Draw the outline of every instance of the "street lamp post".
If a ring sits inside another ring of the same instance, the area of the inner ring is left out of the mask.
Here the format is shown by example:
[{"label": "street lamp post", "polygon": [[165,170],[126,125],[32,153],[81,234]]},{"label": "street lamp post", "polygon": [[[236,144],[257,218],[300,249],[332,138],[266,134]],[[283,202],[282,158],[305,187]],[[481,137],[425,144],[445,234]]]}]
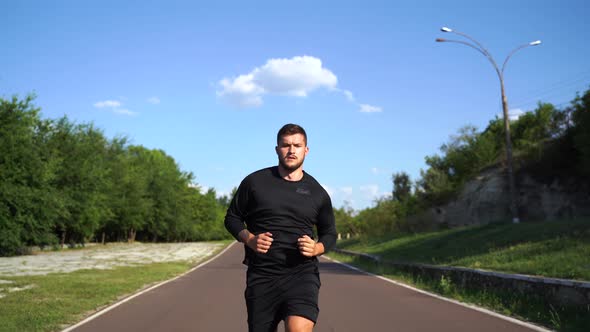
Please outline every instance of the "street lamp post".
[{"label": "street lamp post", "polygon": [[503,73],[507,63],[511,56],[516,52],[528,46],[535,46],[541,44],[540,40],[534,41],[520,46],[511,51],[505,60],[500,70],[492,56],[483,45],[473,38],[466,34],[443,26],[440,31],[448,33],[453,33],[467,38],[470,42],[459,40],[451,40],[437,37],[436,42],[450,42],[462,44],[470,47],[476,50],[485,56],[492,64],[498,76],[500,83],[503,112],[506,146],[507,169],[510,194],[510,209],[514,223],[519,223],[520,221],[518,214],[517,200],[516,195],[516,187],[514,177],[512,150],[512,146],[510,134],[510,128],[508,108],[507,98],[505,93]]}]

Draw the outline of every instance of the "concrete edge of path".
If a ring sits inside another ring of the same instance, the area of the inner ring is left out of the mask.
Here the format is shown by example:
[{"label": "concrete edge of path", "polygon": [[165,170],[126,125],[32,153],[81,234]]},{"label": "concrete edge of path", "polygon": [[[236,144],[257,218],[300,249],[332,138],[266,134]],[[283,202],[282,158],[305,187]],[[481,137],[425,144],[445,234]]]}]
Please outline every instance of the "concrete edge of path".
[{"label": "concrete edge of path", "polygon": [[348,264],[339,261],[330,257],[324,256],[323,257],[333,262],[337,263],[364,274],[375,277],[382,280],[432,297],[471,309],[515,324],[529,328],[532,330],[540,332],[554,332],[548,329],[528,322],[522,321],[512,317],[506,316],[490,310],[472,304],[468,304],[419,289],[401,282],[394,280],[368,272]]},{"label": "concrete edge of path", "polygon": [[216,255],[212,257],[206,261],[175,277],[171,279],[166,280],[148,288],[144,289],[125,298],[97,312],[83,320],[79,322],[74,325],[70,326],[60,332],[69,332],[104,314],[125,303],[141,295],[175,280],[184,276],[206,265],[217,258],[222,255],[234,245],[238,242],[234,241]]}]

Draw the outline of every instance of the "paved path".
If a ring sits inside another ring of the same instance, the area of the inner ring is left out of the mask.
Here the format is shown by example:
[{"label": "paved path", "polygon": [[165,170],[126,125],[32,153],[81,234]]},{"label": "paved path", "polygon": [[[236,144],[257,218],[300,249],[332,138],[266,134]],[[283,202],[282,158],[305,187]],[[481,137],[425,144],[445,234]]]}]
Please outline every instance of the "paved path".
[{"label": "paved path", "polygon": [[[531,329],[496,317],[426,295],[353,270],[342,265],[323,260],[321,266],[320,317],[314,332],[342,331],[481,331],[532,331]],[[241,264],[243,249],[241,245],[235,244],[225,253],[209,263],[173,281],[142,294],[77,327],[73,331],[121,331],[132,332],[175,331],[247,331],[246,313],[243,295],[245,284],[245,267]]]}]

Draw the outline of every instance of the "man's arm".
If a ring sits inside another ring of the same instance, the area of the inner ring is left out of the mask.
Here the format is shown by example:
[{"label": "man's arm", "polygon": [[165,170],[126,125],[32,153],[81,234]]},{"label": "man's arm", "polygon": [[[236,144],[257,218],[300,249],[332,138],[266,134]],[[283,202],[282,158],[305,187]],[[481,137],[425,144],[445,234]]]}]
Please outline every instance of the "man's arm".
[{"label": "man's arm", "polygon": [[243,242],[240,237],[242,231],[247,230],[244,222],[248,205],[248,200],[249,196],[248,191],[248,185],[245,179],[240,185],[234,196],[231,201],[226,213],[224,221],[225,228],[229,231],[236,240]]},{"label": "man's arm", "polygon": [[317,242],[307,235],[305,235],[298,239],[298,246],[300,253],[304,256],[308,257],[312,257],[321,255],[325,252],[325,248],[322,242]]},{"label": "man's arm", "polygon": [[319,212],[317,225],[318,237],[318,244],[322,244],[322,254],[328,252],[334,248],[336,243],[337,235],[335,224],[335,219],[332,206],[331,201],[328,195],[326,193],[326,197],[321,207]]},{"label": "man's arm", "polygon": [[240,231],[238,235],[239,241],[245,244],[249,247],[256,252],[261,253],[267,253],[273,241],[272,234],[268,232],[255,235],[251,233],[246,229]]},{"label": "man's arm", "polygon": [[307,257],[312,257],[321,255],[332,249],[335,245],[337,236],[335,225],[335,220],[331,203],[329,196],[326,193],[326,197],[322,204],[318,216],[317,227],[319,240],[316,242],[310,237],[306,235],[298,239],[298,247],[301,254]]},{"label": "man's arm", "polygon": [[269,232],[262,233],[257,235],[252,234],[246,227],[245,222],[247,214],[250,195],[250,183],[248,178],[243,180],[233,198],[227,211],[224,222],[226,228],[238,241],[243,243],[251,249],[259,253],[267,253],[273,241],[272,234]]}]

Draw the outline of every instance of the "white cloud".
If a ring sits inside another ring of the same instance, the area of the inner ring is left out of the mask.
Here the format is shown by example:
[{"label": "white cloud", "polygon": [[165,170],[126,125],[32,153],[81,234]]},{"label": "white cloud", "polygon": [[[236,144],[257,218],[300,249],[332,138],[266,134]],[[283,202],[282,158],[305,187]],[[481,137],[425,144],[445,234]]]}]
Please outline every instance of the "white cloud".
[{"label": "white cloud", "polygon": [[349,186],[344,186],[346,187],[339,187],[336,192],[335,195],[337,197],[338,201],[342,202],[343,205],[347,201],[350,206],[354,206],[356,202],[356,201],[353,194],[353,188]]},{"label": "white cloud", "polygon": [[[526,112],[519,108],[515,108],[517,109],[512,109],[508,111],[509,120],[511,121],[515,121],[519,119],[520,117],[521,116],[525,114]],[[503,113],[498,113],[496,116],[501,119],[503,119],[504,116]]]},{"label": "white cloud", "polygon": [[106,101],[101,101],[94,103],[94,107],[101,109],[103,108],[107,108],[114,113],[119,114],[130,116],[134,116],[139,114],[139,113],[131,111],[127,109],[121,108],[122,104],[120,101],[112,100],[104,100]]},{"label": "white cloud", "polygon": [[253,77],[252,73],[247,75],[242,75],[232,80],[226,78],[221,80],[219,84],[223,87],[223,91],[217,91],[217,95],[231,104],[243,107],[256,107],[262,105],[262,100],[261,96],[264,92],[263,88],[253,83]]},{"label": "white cloud", "polygon": [[147,99],[148,103],[156,105],[154,104],[160,104],[160,100],[159,98],[154,96],[155,97],[151,97]]},{"label": "white cloud", "polygon": [[374,106],[366,104],[359,104],[360,108],[360,110],[358,111],[365,113],[371,113],[382,112],[382,108],[377,106]]},{"label": "white cloud", "polygon": [[322,67],[322,60],[311,56],[297,56],[290,59],[270,59],[263,67],[255,69],[253,77],[254,82],[260,86],[268,92],[273,93],[291,95],[301,97],[305,97],[309,92],[322,87],[335,88],[337,84],[337,77],[329,70]]},{"label": "white cloud", "polygon": [[216,196],[219,197],[225,196],[231,198],[232,198],[231,195],[231,191],[217,191],[216,189]]},{"label": "white cloud", "polygon": [[520,116],[524,115],[526,113],[521,109],[511,109],[513,110],[509,110],[509,120],[512,121],[518,120]]},{"label": "white cloud", "polygon": [[353,192],[353,188],[348,186],[344,187],[335,188],[325,185],[322,184],[322,186],[327,192],[331,198],[331,199],[346,200],[351,200]]},{"label": "white cloud", "polygon": [[379,186],[377,185],[366,185],[360,187],[360,191],[364,194],[366,198],[371,199],[375,199],[379,197]]},{"label": "white cloud", "polygon": [[344,194],[349,196],[353,194],[353,188],[351,187],[341,187],[340,190]]},{"label": "white cloud", "polygon": [[131,111],[127,109],[122,109],[116,108],[112,110],[115,113],[124,115],[133,116],[138,115],[138,113],[136,112]]},{"label": "white cloud", "polygon": [[101,101],[94,104],[95,107],[98,108],[104,108],[106,107],[111,108],[120,107],[121,105],[122,104],[118,101],[112,100],[104,100],[106,101]]},{"label": "white cloud", "polygon": [[326,185],[321,184],[323,185],[322,186],[326,191],[330,197],[333,197],[334,194],[334,190],[330,187]]},{"label": "white cloud", "polygon": [[370,172],[375,175],[379,175],[386,174],[386,175],[391,174],[389,173],[391,172],[386,169],[384,169],[376,167],[372,167],[371,169],[370,167]]},{"label": "white cloud", "polygon": [[262,106],[264,95],[276,95],[302,97],[306,97],[315,90],[325,88],[331,91],[341,93],[349,102],[357,104],[360,112],[371,113],[382,112],[381,107],[357,103],[352,91],[337,88],[338,78],[333,72],[323,66],[321,59],[311,56],[296,56],[289,59],[285,58],[269,59],[264,65],[255,68],[248,73],[231,78],[224,78],[218,82],[218,89],[216,93],[219,98],[233,105],[240,107],[255,107]]},{"label": "white cloud", "polygon": [[321,60],[312,56],[296,56],[290,59],[270,59],[262,66],[256,68],[249,73],[233,78],[224,78],[219,83],[222,89],[216,93],[221,98],[232,104],[244,107],[255,107],[263,104],[262,97],[267,94],[296,96],[297,97],[305,97],[314,90],[321,88],[335,89],[337,82],[337,77],[330,70],[323,67]]},{"label": "white cloud", "polygon": [[352,93],[353,92],[351,92],[347,90],[342,90],[343,95],[344,94],[348,101],[353,102],[355,102],[355,99]]}]

